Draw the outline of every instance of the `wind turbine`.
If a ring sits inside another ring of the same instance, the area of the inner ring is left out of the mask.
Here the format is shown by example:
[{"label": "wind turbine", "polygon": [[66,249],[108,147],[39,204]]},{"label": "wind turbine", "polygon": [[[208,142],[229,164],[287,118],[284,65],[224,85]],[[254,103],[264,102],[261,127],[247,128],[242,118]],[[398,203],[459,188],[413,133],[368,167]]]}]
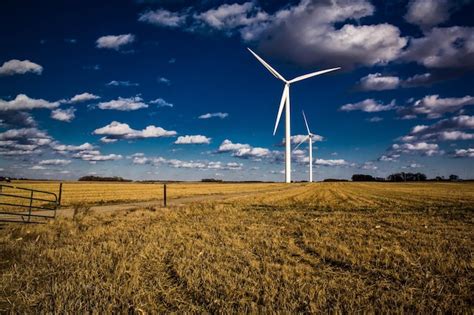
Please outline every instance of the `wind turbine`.
[{"label": "wind turbine", "polygon": [[290,84],[315,76],[334,71],[340,69],[340,67],[323,70],[311,73],[305,75],[299,76],[291,80],[287,80],[281,75],[273,68],[249,48],[247,48],[254,56],[258,60],[266,67],[269,72],[279,79],[285,83],[274,129],[273,135],[275,135],[281,116],[283,109],[286,104],[285,113],[285,179],[286,183],[291,183],[291,143],[290,120]]},{"label": "wind turbine", "polygon": [[309,182],[313,182],[313,170],[312,147],[312,139],[315,135],[310,131],[307,121],[304,111],[302,111],[303,116],[308,134],[294,149],[295,150],[302,144],[307,140],[308,140],[309,150]]}]

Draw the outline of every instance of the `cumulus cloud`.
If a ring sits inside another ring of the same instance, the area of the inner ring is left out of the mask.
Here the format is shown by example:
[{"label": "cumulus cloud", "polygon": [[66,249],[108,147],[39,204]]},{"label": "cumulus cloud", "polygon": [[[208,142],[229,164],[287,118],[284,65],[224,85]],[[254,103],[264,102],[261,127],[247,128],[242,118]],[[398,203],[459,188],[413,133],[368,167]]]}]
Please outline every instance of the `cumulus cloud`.
[{"label": "cumulus cloud", "polygon": [[442,116],[446,113],[453,113],[458,111],[465,107],[465,106],[474,105],[474,97],[467,95],[463,97],[455,98],[440,98],[439,95],[428,95],[423,98],[414,102],[412,106],[399,109],[399,114],[403,117],[415,118],[418,115],[426,115],[427,118],[432,119],[438,118]]},{"label": "cumulus cloud", "polygon": [[467,140],[474,139],[474,134],[464,132],[463,130],[470,130],[474,129],[474,116],[462,115],[441,120],[431,125],[418,125],[412,128],[409,134],[403,137],[399,138],[400,141],[407,142],[425,141],[432,140],[444,141]]},{"label": "cumulus cloud", "polygon": [[[373,15],[375,8],[368,0],[313,1],[309,0],[303,0],[298,4],[285,7],[271,14],[265,11],[254,2],[223,4],[204,12],[184,13],[176,13],[160,10],[155,25],[170,26],[160,21],[163,15],[170,16],[179,15],[178,23],[172,23],[173,27],[181,27],[188,31],[221,31],[228,35],[237,34],[246,42],[256,43],[263,52],[286,59],[301,65],[321,65],[329,62],[333,65],[337,65],[349,68],[358,65],[367,65],[384,64],[396,59],[407,43],[407,39],[400,36],[400,30],[396,27],[387,23],[374,25],[368,25],[350,24],[345,22],[356,22],[361,18]],[[152,13],[147,12],[138,19],[142,21],[151,22]]]},{"label": "cumulus cloud", "polygon": [[112,80],[105,85],[110,86],[123,86],[127,87],[134,86],[139,86],[139,84],[137,83],[132,82],[128,81],[122,81]]},{"label": "cumulus cloud", "polygon": [[118,99],[99,103],[98,105],[99,109],[108,110],[131,111],[149,107],[148,106],[148,105],[144,103],[142,98],[137,96],[134,97],[126,98],[119,97]]},{"label": "cumulus cloud", "polygon": [[174,105],[173,104],[168,102],[161,98],[156,98],[158,99],[153,100],[148,103],[152,104],[156,104],[158,108],[159,107],[174,107]]},{"label": "cumulus cloud", "polygon": [[107,125],[101,128],[96,129],[93,133],[97,135],[103,135],[110,139],[137,139],[152,138],[167,137],[171,137],[176,135],[176,131],[168,131],[162,128],[151,125],[142,130],[137,130],[130,128],[129,124],[114,121]]},{"label": "cumulus cloud", "polygon": [[155,25],[173,28],[179,27],[184,25],[186,21],[187,15],[186,13],[181,13],[168,11],[163,9],[159,9],[154,11],[148,11],[140,15],[138,20],[141,22],[144,22]]},{"label": "cumulus cloud", "polygon": [[79,159],[90,162],[95,163],[93,162],[114,161],[122,159],[122,155],[118,154],[102,154],[100,151],[94,150],[90,151],[81,151],[73,155],[73,158]]},{"label": "cumulus cloud", "polygon": [[37,125],[35,120],[33,116],[26,112],[18,111],[0,111],[0,128],[13,127],[34,127]]},{"label": "cumulus cloud", "polygon": [[197,21],[202,23],[214,29],[221,30],[234,30],[242,27],[246,27],[269,20],[269,15],[256,6],[254,2],[247,2],[242,4],[235,3],[233,4],[223,4],[218,7],[199,14],[195,14],[194,17]]},{"label": "cumulus cloud", "polygon": [[42,152],[42,148],[48,145],[52,142],[52,138],[44,131],[39,130],[36,128],[21,128],[19,129],[11,129],[0,133],[0,155],[6,155],[10,156],[38,154]]},{"label": "cumulus cloud", "polygon": [[383,75],[380,73],[375,73],[373,74],[369,74],[365,77],[361,78],[358,85],[360,90],[368,91],[373,90],[378,91],[395,89],[399,87],[400,81],[399,77],[395,76],[391,76]]},{"label": "cumulus cloud", "polygon": [[392,110],[397,108],[394,100],[390,103],[386,105],[373,99],[366,99],[366,100],[359,102],[355,103],[351,103],[344,105],[339,109],[342,111],[355,111],[359,110],[365,112],[370,112],[368,113],[387,111]]},{"label": "cumulus cloud", "polygon": [[348,162],[343,159],[319,159],[319,158],[314,161],[314,164],[324,166],[344,166],[348,165]]},{"label": "cumulus cloud", "polygon": [[68,102],[71,103],[75,103],[84,102],[92,100],[100,99],[100,97],[96,95],[86,92],[84,93],[75,95],[75,96],[71,98]]},{"label": "cumulus cloud", "polygon": [[64,109],[57,109],[52,111],[50,117],[53,119],[65,122],[71,122],[75,117],[75,113],[76,109],[71,107],[72,108]]},{"label": "cumulus cloud", "polygon": [[423,29],[427,29],[447,21],[449,18],[450,12],[449,12],[452,5],[452,1],[446,0],[411,0],[408,4],[408,9],[405,18],[409,23],[413,24],[418,25]]},{"label": "cumulus cloud", "polygon": [[142,154],[132,156],[132,164],[143,165],[147,164],[157,166],[162,165],[166,165],[173,168],[193,169],[204,170],[241,170],[244,164],[233,162],[229,162],[225,163],[220,161],[185,161],[177,159],[168,159],[161,157],[146,157]]},{"label": "cumulus cloud", "polygon": [[68,165],[72,162],[70,160],[60,159],[49,159],[47,160],[43,160],[39,161],[38,165],[58,165],[65,166],[63,165]]},{"label": "cumulus cloud", "polygon": [[443,153],[439,150],[439,148],[438,144],[433,143],[421,142],[415,142],[415,143],[393,144],[392,147],[393,152],[408,153],[419,153],[423,155],[431,156]]},{"label": "cumulus cloud", "polygon": [[209,144],[211,140],[212,139],[202,135],[186,135],[184,136],[179,136],[175,142],[173,143],[178,144]]},{"label": "cumulus cloud", "polygon": [[402,59],[416,62],[428,68],[456,68],[461,71],[474,68],[474,27],[464,27],[455,26],[443,28],[434,28],[426,33],[424,37],[416,38],[411,38],[409,46],[403,54]]},{"label": "cumulus cloud", "polygon": [[[290,137],[292,146],[293,145],[297,145],[301,142],[306,139],[307,135],[295,135]],[[312,143],[324,141],[324,137],[319,135],[314,134],[312,138]],[[276,146],[284,146],[285,144],[285,138],[281,139],[283,140]]]},{"label": "cumulus cloud", "polygon": [[106,137],[101,137],[100,140],[103,143],[113,143],[118,141],[118,139],[114,139]]},{"label": "cumulus cloud", "polygon": [[55,143],[52,144],[52,147],[55,151],[64,153],[80,151],[90,151],[95,149],[95,147],[91,144],[87,142],[80,145],[67,145]]},{"label": "cumulus cloud", "polygon": [[13,59],[3,63],[3,64],[0,68],[0,76],[7,76],[19,74],[34,73],[40,75],[43,70],[42,66],[28,60],[22,60]]},{"label": "cumulus cloud", "polygon": [[462,158],[466,157],[470,158],[474,158],[474,148],[468,148],[466,149],[456,149],[453,155],[455,157]]},{"label": "cumulus cloud", "polygon": [[253,147],[248,144],[234,143],[227,139],[222,142],[217,151],[217,153],[224,153],[229,152],[234,157],[244,159],[251,159],[258,160],[265,159],[276,160],[281,157],[281,152],[277,151],[272,151],[266,148],[258,147]]},{"label": "cumulus cloud", "polygon": [[217,112],[215,113],[207,113],[199,116],[198,119],[203,119],[218,118],[223,119],[227,117],[228,117],[229,113]]},{"label": "cumulus cloud", "polygon": [[18,94],[15,99],[10,101],[0,100],[0,111],[26,110],[30,110],[40,108],[52,109],[56,108],[60,105],[59,102],[50,102],[43,99],[33,99],[24,94]]},{"label": "cumulus cloud", "polygon": [[135,40],[135,36],[131,34],[123,34],[121,35],[111,35],[103,36],[97,39],[96,43],[96,47],[98,48],[105,49],[110,49],[119,50],[124,46],[134,42]]}]

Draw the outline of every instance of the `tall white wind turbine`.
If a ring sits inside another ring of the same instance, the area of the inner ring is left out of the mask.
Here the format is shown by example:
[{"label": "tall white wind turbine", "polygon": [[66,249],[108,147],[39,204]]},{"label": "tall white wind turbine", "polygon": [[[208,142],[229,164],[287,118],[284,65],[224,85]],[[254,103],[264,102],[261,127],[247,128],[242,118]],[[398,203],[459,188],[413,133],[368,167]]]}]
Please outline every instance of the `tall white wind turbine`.
[{"label": "tall white wind turbine", "polygon": [[295,148],[294,150],[295,150],[302,144],[307,140],[308,140],[309,160],[309,182],[313,182],[313,166],[312,147],[313,138],[315,135],[310,131],[304,111],[302,111],[303,116],[308,134]]},{"label": "tall white wind turbine", "polygon": [[258,60],[266,67],[269,72],[279,79],[285,83],[275,125],[273,135],[275,135],[281,116],[283,109],[286,104],[285,113],[285,179],[286,183],[291,183],[291,148],[290,117],[290,84],[315,76],[323,74],[334,71],[340,69],[340,67],[323,70],[311,73],[305,75],[299,76],[291,80],[287,80],[281,75],[273,68],[249,48],[247,48],[254,56]]}]

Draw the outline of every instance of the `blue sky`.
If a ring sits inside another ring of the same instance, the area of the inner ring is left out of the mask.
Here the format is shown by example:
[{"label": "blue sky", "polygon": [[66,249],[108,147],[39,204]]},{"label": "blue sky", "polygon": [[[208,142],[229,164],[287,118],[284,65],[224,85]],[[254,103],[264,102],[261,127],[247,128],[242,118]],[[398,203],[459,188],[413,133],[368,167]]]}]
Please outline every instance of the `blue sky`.
[{"label": "blue sky", "polygon": [[[474,178],[474,118],[473,114],[474,26],[469,14],[474,8],[473,1],[414,0],[408,1],[328,1],[324,0],[278,1],[185,1],[133,0],[108,2],[84,1],[67,4],[61,1],[7,1],[0,4],[2,47],[0,51],[0,173],[17,177],[74,179],[87,174],[143,179],[199,180],[203,178],[218,178],[226,180],[283,180],[283,125],[272,135],[283,86],[245,48],[250,47],[288,79],[313,71],[340,66],[342,70],[295,83],[291,90],[293,140],[296,145],[305,133],[301,110],[305,111],[313,133],[317,134],[314,150],[314,178],[348,178],[356,172],[384,176],[397,171],[424,172],[430,177],[455,173],[464,178]],[[294,180],[308,179],[308,151],[306,143],[293,153]]]}]

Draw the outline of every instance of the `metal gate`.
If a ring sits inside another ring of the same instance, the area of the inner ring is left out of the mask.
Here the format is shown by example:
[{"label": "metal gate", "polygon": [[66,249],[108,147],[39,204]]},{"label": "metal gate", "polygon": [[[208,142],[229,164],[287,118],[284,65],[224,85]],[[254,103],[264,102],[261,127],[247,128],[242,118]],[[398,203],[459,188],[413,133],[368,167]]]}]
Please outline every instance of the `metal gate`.
[{"label": "metal gate", "polygon": [[38,223],[44,223],[45,220],[55,218],[57,209],[60,208],[62,188],[62,182],[59,186],[59,196],[55,193],[39,190],[9,185],[0,184],[0,222]]}]

